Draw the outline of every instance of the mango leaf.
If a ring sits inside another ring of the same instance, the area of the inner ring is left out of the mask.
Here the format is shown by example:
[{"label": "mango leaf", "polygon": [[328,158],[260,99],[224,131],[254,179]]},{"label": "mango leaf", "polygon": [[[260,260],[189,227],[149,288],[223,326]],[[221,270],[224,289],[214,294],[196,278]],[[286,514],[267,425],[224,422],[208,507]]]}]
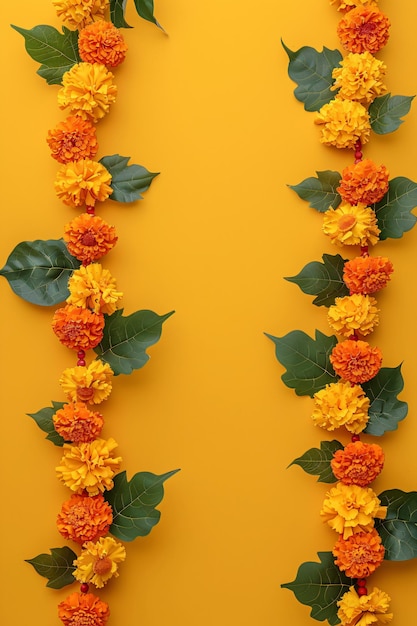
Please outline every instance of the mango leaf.
[{"label": "mango leaf", "polygon": [[47,433],[46,439],[52,441],[57,446],[61,446],[64,444],[64,440],[56,431],[54,427],[53,419],[52,419],[57,410],[61,409],[65,403],[52,401],[52,407],[46,407],[33,414],[28,413],[27,415],[33,418],[41,430]]},{"label": "mango leaf", "polygon": [[401,365],[395,368],[381,368],[377,375],[369,381],[363,384],[362,387],[371,402],[369,410],[369,420],[364,432],[374,436],[382,436],[385,432],[396,430],[398,426],[398,422],[402,420],[406,417],[408,411],[408,407],[407,403],[397,399],[397,395],[401,392],[404,386],[404,382],[401,372]]},{"label": "mango leaf", "polygon": [[296,458],[289,466],[289,467],[294,464],[298,465],[308,474],[318,476],[317,482],[332,483],[337,481],[332,471],[330,463],[336,450],[343,449],[344,446],[337,440],[331,441],[322,441],[320,444],[320,449],[316,448],[311,448],[300,457]]},{"label": "mango leaf", "polygon": [[61,33],[52,26],[44,25],[40,25],[28,30],[13,25],[11,26],[25,38],[25,47],[29,55],[36,61],[42,64],[37,73],[46,80],[48,84],[61,84],[64,73],[71,69],[72,66],[81,61],[78,51],[78,30],[72,31],[63,26]]},{"label": "mango leaf", "polygon": [[134,0],[135,5],[137,12],[139,16],[146,20],[151,22],[158,26],[162,30],[164,30],[154,16],[154,4],[153,0]]},{"label": "mango leaf", "polygon": [[276,359],[288,370],[281,377],[285,385],[290,388],[294,388],[297,395],[307,395],[312,396],[327,384],[335,382],[339,379],[335,374],[329,359],[330,353],[337,343],[337,339],[334,335],[329,337],[316,330],[315,341],[302,331],[295,330],[280,338],[265,333],[275,344]]},{"label": "mango leaf", "polygon": [[382,505],[388,507],[386,519],[382,520],[376,519],[375,524],[376,529],[381,537],[382,543],[385,548],[385,553],[384,557],[386,560],[399,561],[411,559],[417,557],[417,492],[411,492],[407,493],[397,489],[394,489],[385,491],[378,496]]},{"label": "mango leaf", "polygon": [[409,112],[414,95],[410,97],[404,96],[392,96],[389,93],[382,96],[375,98],[369,107],[370,122],[372,130],[377,134],[387,134],[396,130],[403,122],[402,118]]},{"label": "mango leaf", "polygon": [[289,60],[288,72],[289,77],[299,85],[294,91],[295,98],[304,103],[305,110],[310,111],[318,111],[323,105],[327,103],[335,97],[335,92],[329,90],[333,83],[332,73],[333,69],[337,67],[342,58],[342,56],[339,50],[330,50],[324,46],[322,53],[316,50],[307,46],[301,48],[297,51],[291,51],[281,39],[282,45],[287,53]]},{"label": "mango leaf", "polygon": [[55,305],[64,301],[69,296],[68,285],[68,280],[74,269],[79,268],[80,262],[68,253],[65,243],[61,240],[36,240],[32,242],[22,242],[16,246],[10,255],[5,265],[0,271],[0,276],[4,276],[9,283],[12,290],[23,299],[34,304],[45,306]]},{"label": "mango leaf", "polygon": [[110,199],[120,202],[127,203],[143,198],[141,193],[146,191],[150,186],[153,179],[159,174],[149,172],[145,167],[138,165],[126,165],[131,157],[124,157],[117,154],[104,157],[99,161],[109,172],[112,176],[111,186],[113,190]]},{"label": "mango leaf", "polygon": [[307,605],[311,607],[311,617],[319,621],[323,621],[327,620],[331,626],[337,625],[340,621],[337,615],[337,602],[348,590],[353,583],[352,579],[346,577],[334,563],[334,559],[331,552],[317,552],[321,563],[311,562],[304,563],[299,567],[295,581],[281,585],[282,588],[287,588],[293,592],[300,603]]},{"label": "mango leaf", "polygon": [[133,370],[143,367],[149,359],[146,349],[156,343],[161,335],[163,322],[169,318],[175,311],[160,316],[149,310],[138,311],[124,318],[122,308],[106,318],[103,338],[101,342],[95,349],[100,359],[108,363],[111,367],[115,375],[122,374],[130,374]]},{"label": "mango leaf", "polygon": [[127,0],[110,0],[110,19],[113,24],[118,28],[131,28],[131,26],[126,22],[124,17]]},{"label": "mango leaf", "polygon": [[73,575],[75,569],[73,563],[77,556],[68,546],[61,548],[54,548],[50,549],[51,554],[41,554],[33,558],[25,561],[32,565],[39,575],[49,579],[46,586],[55,589],[60,589],[75,582]]},{"label": "mango leaf", "polygon": [[334,255],[322,254],[323,263],[316,261],[310,262],[302,269],[298,275],[291,277],[285,277],[285,280],[297,284],[304,293],[318,296],[313,300],[313,304],[317,306],[329,306],[333,305],[336,297],[342,297],[350,294],[343,280],[343,269],[346,261],[339,255]]},{"label": "mango leaf", "polygon": [[109,530],[114,536],[123,541],[133,541],[136,537],[147,535],[158,522],[160,518],[160,512],[154,508],[162,501],[164,493],[163,482],[180,470],[176,469],[159,476],[148,472],[136,473],[129,482],[126,477],[126,472],[121,472],[114,477],[114,487],[104,494],[113,511],[113,522]]},{"label": "mango leaf", "polygon": [[311,177],[304,180],[300,183],[293,186],[289,185],[290,188],[296,192],[301,199],[309,202],[309,206],[321,212],[327,211],[330,207],[335,208],[340,204],[341,198],[336,189],[340,185],[341,176],[339,172],[327,170],[317,172],[317,178]]},{"label": "mango leaf", "polygon": [[417,219],[411,212],[417,205],[417,184],[408,178],[402,177],[393,178],[389,183],[389,188],[382,200],[373,206],[376,213],[379,227],[381,231],[379,239],[384,240],[388,238],[398,238],[402,237],[403,233],[412,229]]}]

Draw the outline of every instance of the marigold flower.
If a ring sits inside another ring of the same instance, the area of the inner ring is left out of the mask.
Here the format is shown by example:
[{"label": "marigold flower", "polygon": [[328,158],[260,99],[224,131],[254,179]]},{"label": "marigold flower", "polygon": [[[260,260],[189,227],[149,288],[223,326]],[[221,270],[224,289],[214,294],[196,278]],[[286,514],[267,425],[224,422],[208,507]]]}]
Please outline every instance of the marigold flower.
[{"label": "marigold flower", "polygon": [[346,539],[355,533],[364,532],[369,532],[374,526],[374,518],[385,519],[388,507],[380,505],[380,501],[371,488],[363,488],[357,485],[347,485],[339,483],[331,489],[326,495],[320,514],[325,522],[334,530]]},{"label": "marigold flower", "polygon": [[367,342],[360,340],[352,340],[348,339],[339,343],[334,347],[330,356],[330,361],[337,375],[346,380],[353,383],[363,383],[373,378],[379,372],[382,362],[382,355],[381,350],[377,347],[371,347]]},{"label": "marigold flower", "polygon": [[370,444],[358,441],[349,443],[344,449],[340,449],[335,452],[331,461],[331,468],[334,475],[337,479],[347,485],[356,484],[362,487],[366,486],[375,480],[382,470],[384,465],[384,453],[381,447],[377,444]]},{"label": "marigold flower", "polygon": [[98,216],[83,213],[74,219],[65,226],[63,238],[66,243],[69,253],[83,263],[88,264],[98,260],[105,255],[115,246],[118,239],[114,226],[110,226]]},{"label": "marigold flower", "polygon": [[335,563],[341,571],[345,572],[346,576],[353,578],[367,578],[377,569],[382,562],[384,558],[385,549],[381,542],[381,538],[375,529],[372,529],[368,532],[355,533],[346,539],[340,537],[332,551],[335,558]]},{"label": "marigold flower", "polygon": [[353,53],[361,53],[367,51],[374,55],[385,46],[389,38],[389,34],[390,22],[387,16],[374,6],[359,6],[347,12],[338,25],[337,30],[338,36],[343,47]]},{"label": "marigold flower", "polygon": [[355,293],[372,294],[384,288],[389,281],[392,273],[394,271],[392,263],[387,257],[379,257],[361,256],[353,259],[345,263],[343,273],[343,279],[351,294]]},{"label": "marigold flower", "polygon": [[389,173],[385,165],[376,165],[371,159],[365,159],[348,166],[342,172],[342,177],[339,187],[336,189],[344,201],[353,205],[360,203],[364,204],[368,206],[380,201],[387,192],[389,188]]},{"label": "marigold flower", "polygon": [[334,82],[330,90],[338,90],[338,97],[356,101],[366,105],[370,103],[377,97],[386,93],[387,89],[383,81],[387,67],[383,62],[377,59],[369,52],[366,51],[361,54],[353,53],[348,54],[340,63],[340,67],[335,68],[332,73]]},{"label": "marigold flower", "polygon": [[98,150],[98,145],[96,137],[96,129],[89,121],[85,120],[78,116],[69,116],[65,121],[58,123],[54,129],[48,131],[47,142],[50,148],[52,157],[61,163],[67,163],[71,161],[77,161],[81,159],[89,159],[94,158]]},{"label": "marigold flower", "polygon": [[126,551],[123,545],[110,537],[100,538],[97,543],[89,542],[86,543],[80,556],[74,562],[76,569],[73,574],[77,581],[83,583],[92,583],[98,588],[103,587],[111,577],[118,577],[118,564],[124,561],[126,557]]},{"label": "marigold flower", "polygon": [[330,237],[331,243],[342,245],[359,245],[364,247],[370,245],[375,245],[379,239],[380,230],[377,225],[377,220],[375,211],[361,203],[354,205],[343,202],[335,209],[329,208],[323,215],[323,232]]},{"label": "marigold flower", "polygon": [[107,603],[101,600],[93,594],[89,593],[82,593],[74,592],[58,605],[58,613],[59,619],[63,622],[64,626],[105,626],[110,614],[109,607]]},{"label": "marigold flower", "polygon": [[358,385],[352,385],[348,382],[338,381],[339,382],[329,384],[324,388],[315,393],[313,397],[315,407],[312,414],[314,424],[329,431],[332,431],[343,426],[350,432],[356,434],[360,433],[365,428],[369,418],[368,413],[370,402],[363,389]]},{"label": "marigold flower", "polygon": [[367,110],[361,103],[351,100],[336,98],[321,107],[321,109],[316,113],[315,124],[320,125],[321,129],[320,142],[328,146],[333,146],[340,149],[347,148],[352,149],[359,139],[363,145],[369,141],[371,128],[369,115]]},{"label": "marigold flower", "polygon": [[111,393],[112,387],[113,372],[110,366],[106,363],[98,359],[94,361],[88,366],[79,366],[65,369],[59,381],[62,388],[68,399],[73,402],[81,401],[90,404],[98,404],[107,399]]},{"label": "marigold flower", "polygon": [[96,201],[104,201],[111,195],[113,191],[110,185],[112,177],[108,171],[101,163],[93,161],[89,159],[81,159],[81,160],[64,164],[58,169],[56,180],[54,184],[57,196],[68,206],[79,207],[85,205],[87,208],[95,206]]},{"label": "marigold flower", "polygon": [[87,26],[80,32],[78,40],[78,45],[80,57],[84,62],[97,63],[110,67],[115,67],[124,61],[127,49],[128,48],[119,29],[114,26],[113,23],[102,20],[93,23]]},{"label": "marigold flower", "polygon": [[60,533],[64,538],[83,544],[88,541],[95,541],[106,535],[113,520],[113,515],[111,507],[101,494],[92,497],[83,495],[73,494],[70,499],[64,502],[58,515],[57,520],[57,527]]},{"label": "marigold flower", "polygon": [[393,617],[393,613],[388,613],[390,598],[386,593],[375,587],[370,594],[359,596],[354,587],[355,586],[351,586],[348,592],[347,591],[337,603],[339,609],[337,614],[341,622],[341,626],[357,626],[384,625],[389,623]]},{"label": "marigold flower", "polygon": [[96,122],[105,116],[108,112],[111,104],[115,102],[117,91],[117,87],[113,82],[114,75],[102,64],[82,62],[74,65],[69,71],[64,73],[62,80],[62,86],[58,93],[58,104],[61,109],[69,108],[71,113]]},{"label": "marigold flower", "polygon": [[64,444],[63,449],[64,453],[60,465],[56,467],[57,476],[72,492],[80,494],[85,490],[91,497],[106,490],[110,490],[113,486],[113,477],[115,473],[119,468],[121,463],[121,457],[114,457],[113,453],[118,444],[112,437],[107,440],[101,439],[96,439],[91,442],[76,445]]},{"label": "marigold flower", "polygon": [[100,413],[90,411],[83,402],[71,402],[66,404],[53,415],[53,421],[55,429],[60,436],[66,441],[75,443],[88,442],[94,440],[100,435],[104,422],[102,415]]},{"label": "marigold flower", "polygon": [[73,271],[68,283],[70,295],[67,299],[67,303],[93,310],[96,313],[104,313],[110,315],[116,311],[118,302],[122,298],[123,294],[116,290],[116,283],[109,270],[105,269],[98,263],[94,263],[86,266],[82,266],[78,269]]},{"label": "marigold flower", "polygon": [[346,12],[354,8],[361,6],[377,6],[377,0],[330,0],[330,5],[337,5],[337,10],[339,11]]},{"label": "marigold flower", "polygon": [[376,299],[371,296],[359,294],[354,294],[349,296],[335,298],[335,303],[329,307],[327,316],[330,327],[338,334],[348,338],[354,336],[358,333],[365,336],[371,333],[379,323],[379,311]]},{"label": "marigold flower", "polygon": [[62,344],[71,349],[84,350],[88,350],[97,346],[100,342],[103,336],[104,322],[104,316],[100,313],[95,313],[87,309],[71,305],[67,305],[56,310],[53,317],[52,324],[52,329]]}]

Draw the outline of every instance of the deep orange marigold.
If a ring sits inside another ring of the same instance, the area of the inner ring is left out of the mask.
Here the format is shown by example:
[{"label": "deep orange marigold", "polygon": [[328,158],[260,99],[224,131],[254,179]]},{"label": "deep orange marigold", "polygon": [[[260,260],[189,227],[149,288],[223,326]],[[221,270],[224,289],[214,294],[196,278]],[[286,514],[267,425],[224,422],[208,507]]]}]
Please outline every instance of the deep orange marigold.
[{"label": "deep orange marigold", "polygon": [[104,421],[102,415],[97,412],[90,411],[83,402],[73,402],[66,404],[53,415],[53,421],[55,429],[64,440],[75,443],[87,442],[91,441],[100,436]]},{"label": "deep orange marigold", "polygon": [[335,558],[335,563],[341,571],[351,578],[367,578],[380,566],[384,558],[385,549],[381,542],[381,538],[375,529],[372,529],[368,532],[364,532],[356,533],[345,539],[341,536],[335,545],[333,550],[333,554]]},{"label": "deep orange marigold", "polygon": [[342,177],[339,187],[336,189],[344,201],[352,205],[362,203],[368,206],[380,201],[387,192],[389,187],[389,173],[385,165],[376,165],[371,159],[365,159],[347,167],[342,172]]},{"label": "deep orange marigold", "polygon": [[66,163],[83,159],[93,159],[97,153],[98,149],[95,126],[87,120],[83,120],[80,116],[69,116],[67,119],[57,125],[54,129],[48,131],[47,142],[50,148],[52,157],[61,163]]},{"label": "deep orange marigold", "polygon": [[353,259],[345,263],[343,273],[343,279],[351,294],[357,293],[368,294],[374,293],[384,288],[390,280],[391,275],[394,270],[391,261],[385,257],[379,257],[361,256]]},{"label": "deep orange marigold", "polygon": [[84,308],[71,305],[67,305],[57,309],[53,317],[52,326],[54,332],[63,345],[71,349],[84,350],[88,350],[97,346],[100,342],[103,336],[104,322],[104,315],[100,313],[96,313]]},{"label": "deep orange marigold", "polygon": [[340,481],[347,485],[355,484],[364,487],[368,485],[375,480],[382,470],[384,465],[384,453],[381,447],[377,444],[370,444],[357,441],[347,444],[344,449],[340,449],[335,452],[331,462],[331,466],[334,476]]},{"label": "deep orange marigold", "polygon": [[124,61],[127,50],[127,45],[119,29],[114,26],[112,22],[101,20],[93,23],[83,29],[80,33],[78,41],[79,55],[84,62],[99,63],[109,67],[115,67]]},{"label": "deep orange marigold", "polygon": [[382,359],[382,355],[381,350],[377,347],[371,347],[366,341],[348,339],[337,344],[333,349],[329,358],[337,375],[343,379],[353,383],[364,383],[376,376],[381,367]]},{"label": "deep orange marigold", "polygon": [[106,535],[113,520],[112,508],[104,498],[102,494],[91,496],[73,494],[70,499],[64,502],[58,515],[57,520],[57,526],[60,533],[64,538],[83,544],[88,541],[95,541]]},{"label": "deep orange marigold", "polygon": [[65,626],[104,626],[110,615],[109,605],[93,594],[89,593],[80,593],[74,592],[58,605],[58,616]]},{"label": "deep orange marigold", "polygon": [[98,260],[105,255],[115,246],[118,239],[114,226],[109,225],[99,217],[83,213],[70,222],[65,226],[63,238],[66,243],[69,253],[86,265]]},{"label": "deep orange marigold", "polygon": [[390,22],[387,16],[376,7],[372,6],[364,6],[362,7],[357,7],[347,12],[343,18],[339,23],[337,29],[337,33],[344,48],[354,53],[362,53],[367,51],[374,55],[385,46],[389,38],[389,34]]}]

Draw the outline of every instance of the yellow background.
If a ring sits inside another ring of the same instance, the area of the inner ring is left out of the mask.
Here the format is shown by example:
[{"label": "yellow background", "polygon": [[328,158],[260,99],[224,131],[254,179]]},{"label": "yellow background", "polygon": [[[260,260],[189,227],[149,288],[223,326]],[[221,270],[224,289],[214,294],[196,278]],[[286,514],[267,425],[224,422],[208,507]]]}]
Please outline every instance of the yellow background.
[{"label": "yellow background", "polygon": [[[160,314],[177,310],[165,324],[161,341],[151,349],[151,362],[131,376],[116,378],[113,395],[103,408],[106,435],[116,438],[129,477],[141,470],[162,473],[179,467],[182,471],[167,482],[161,521],[150,535],[127,545],[127,560],[100,595],[110,604],[113,626],[269,626],[312,623],[308,609],[279,585],[294,579],[299,564],[334,546],[335,536],[321,522],[318,514],[327,487],[288,463],[331,435],[316,429],[310,421],[311,399],[298,397],[279,380],[283,370],[274,357],[274,346],[262,332],[281,336],[294,329],[329,333],[325,309],[311,306],[312,299],[284,280],[324,253],[337,253],[321,233],[321,217],[287,187],[326,169],[340,170],[352,161],[352,153],[321,147],[313,118],[294,97],[280,38],[294,51],[302,46],[338,48],[336,28],[339,16],[326,0],[293,2],[238,0],[156,0],[155,12],[168,35],[138,17],[128,0],[127,20],[135,27],[125,32],[130,54],[116,73],[118,100],[98,129],[101,156],[118,152],[160,174],[142,201],[128,206],[107,202],[97,211],[118,229],[119,243],[105,261],[124,293],[125,313],[148,307]],[[55,478],[54,468],[61,455],[26,414],[64,399],[57,381],[64,368],[74,365],[70,352],[61,346],[50,329],[52,310],[28,304],[13,294],[5,280],[0,280],[1,298],[2,548],[0,622],[9,626],[57,625],[56,606],[69,590],[52,591],[24,560],[65,543],[54,526],[56,515],[68,492]],[[3,4],[1,32],[2,86],[2,192],[1,265],[18,242],[61,237],[64,224],[77,214],[56,199],[52,185],[57,167],[48,152],[44,136],[65,114],[56,107],[57,86],[49,86],[35,73],[38,66],[25,52],[23,38],[8,26],[61,25],[49,0],[22,0]],[[383,350],[385,366],[395,367],[402,361],[406,386],[401,398],[409,402],[409,417],[383,439],[387,464],[374,489],[417,489],[416,362],[416,291],[417,228],[400,239],[378,244],[378,253],[390,256],[396,268],[390,287],[378,296],[382,322],[372,338]],[[415,39],[417,4],[412,0],[394,3],[379,2],[392,21],[391,40],[379,56],[388,64],[387,85],[392,94],[413,95],[417,92]],[[371,138],[364,155],[386,164],[392,176],[417,177],[417,115],[415,104],[402,127],[391,135]],[[396,626],[414,623],[417,610],[415,563],[385,563],[370,580],[391,594]]]}]

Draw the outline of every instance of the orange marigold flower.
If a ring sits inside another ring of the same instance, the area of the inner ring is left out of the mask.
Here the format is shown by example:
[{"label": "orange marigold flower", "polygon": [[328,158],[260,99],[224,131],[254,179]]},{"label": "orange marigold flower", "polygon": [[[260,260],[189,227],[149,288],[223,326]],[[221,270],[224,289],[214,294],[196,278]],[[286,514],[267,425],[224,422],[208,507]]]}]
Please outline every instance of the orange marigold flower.
[{"label": "orange marigold flower", "polygon": [[315,124],[320,125],[321,134],[320,138],[320,142],[328,146],[333,146],[340,149],[347,148],[352,150],[359,139],[363,145],[369,141],[371,128],[369,115],[367,110],[361,103],[351,100],[336,98],[322,106],[320,110],[316,113]]},{"label": "orange marigold flower", "polygon": [[387,612],[389,608],[390,597],[386,593],[375,587],[371,593],[359,596],[354,586],[351,586],[348,592],[347,591],[337,603],[339,609],[337,615],[340,620],[341,626],[375,626],[388,624],[393,619],[393,614]]},{"label": "orange marigold flower", "polygon": [[364,391],[360,385],[352,385],[348,382],[338,381],[339,382],[329,384],[324,388],[315,393],[313,398],[314,402],[314,409],[312,415],[312,419],[315,425],[325,429],[331,431],[343,426],[351,433],[357,434],[363,431],[367,424],[369,418],[368,413],[370,402]]},{"label": "orange marigold flower", "polygon": [[81,554],[74,562],[76,569],[73,574],[76,580],[82,583],[88,583],[90,582],[99,588],[103,587],[111,577],[118,577],[118,564],[124,561],[126,557],[126,551],[123,545],[111,537],[100,538],[97,543],[87,542],[84,546]]},{"label": "orange marigold flower", "polygon": [[106,10],[109,5],[109,0],[53,0],[52,4],[53,4],[57,12],[57,15],[72,28],[79,29],[94,21],[103,19]]},{"label": "orange marigold flower", "polygon": [[116,290],[116,282],[109,270],[102,267],[101,264],[94,263],[86,266],[82,266],[78,269],[74,270],[68,282],[68,288],[71,294],[67,299],[68,303],[87,308],[92,310],[97,313],[104,313],[110,315],[116,311],[119,302],[123,295],[122,292]]},{"label": "orange marigold flower", "polygon": [[345,263],[343,273],[343,279],[351,294],[355,293],[372,294],[384,288],[389,281],[392,273],[394,271],[392,263],[387,257],[379,257],[361,256],[353,259]]},{"label": "orange marigold flower", "polygon": [[353,578],[367,578],[380,566],[384,558],[385,549],[381,541],[381,537],[375,529],[371,529],[370,531],[366,532],[355,533],[346,539],[340,537],[332,551],[335,558],[335,563],[341,571],[345,572],[346,576]]},{"label": "orange marigold flower", "polygon": [[361,6],[376,6],[378,0],[330,0],[330,5],[337,5],[337,10],[339,11],[346,12],[354,8]]},{"label": "orange marigold flower", "polygon": [[382,355],[381,350],[377,347],[371,347],[366,341],[348,339],[337,344],[333,349],[329,358],[337,375],[343,379],[353,383],[364,383],[376,376],[381,367],[382,359]]},{"label": "orange marigold flower", "polygon": [[384,463],[384,453],[381,447],[377,444],[370,444],[358,441],[347,444],[344,449],[340,449],[335,452],[331,464],[331,468],[334,475],[338,480],[348,485],[355,484],[364,487],[373,482],[383,469]]},{"label": "orange marigold flower", "polygon": [[63,238],[66,243],[69,253],[84,264],[88,264],[98,260],[105,255],[115,246],[118,239],[114,226],[110,226],[98,216],[90,215],[84,212],[65,226]]},{"label": "orange marigold flower", "polygon": [[376,165],[371,159],[365,159],[346,167],[342,172],[342,177],[339,187],[336,189],[344,201],[352,205],[360,203],[364,204],[368,206],[380,201],[387,192],[389,187],[389,173],[385,165]]},{"label": "orange marigold flower", "polygon": [[52,157],[61,163],[66,163],[83,159],[92,159],[97,153],[98,149],[98,145],[96,137],[96,128],[88,120],[84,120],[78,116],[69,116],[65,121],[61,122],[53,129],[48,131],[47,142],[50,148]]},{"label": "orange marigold flower", "polygon": [[64,73],[62,80],[62,86],[58,93],[58,104],[61,109],[69,108],[70,112],[83,118],[96,122],[105,116],[108,112],[111,104],[115,102],[117,91],[117,86],[113,84],[113,75],[103,64],[82,62],[74,65],[69,71]]},{"label": "orange marigold flower", "polygon": [[331,243],[338,245],[358,245],[362,246],[375,245],[379,240],[380,229],[377,224],[377,220],[375,211],[361,203],[354,205],[343,202],[335,209],[333,208],[328,209],[323,215],[323,233],[330,237]]},{"label": "orange marigold flower", "polygon": [[60,533],[66,539],[82,544],[88,541],[95,541],[106,535],[113,520],[112,509],[101,493],[92,497],[83,495],[73,494],[70,499],[64,502],[58,515],[57,520],[57,526]]},{"label": "orange marigold flower", "polygon": [[102,415],[100,413],[90,411],[83,402],[72,402],[66,404],[53,415],[53,421],[55,429],[60,436],[66,441],[75,443],[88,442],[96,438],[100,435],[104,422]]},{"label": "orange marigold flower", "polygon": [[101,360],[97,359],[87,366],[79,366],[65,369],[59,381],[68,399],[73,402],[81,401],[90,404],[98,404],[107,399],[111,393],[112,387],[113,372],[110,366]]},{"label": "orange marigold flower", "polygon": [[385,519],[388,507],[380,505],[380,501],[372,489],[359,487],[358,485],[347,485],[339,483],[331,489],[326,495],[320,515],[328,525],[345,539],[351,536],[355,533],[364,532],[369,532],[374,526],[375,518]]},{"label": "orange marigold flower", "polygon": [[84,62],[99,63],[109,67],[115,67],[124,61],[127,49],[128,48],[119,29],[114,26],[113,23],[102,20],[91,24],[83,29],[80,33],[78,41],[79,55]]},{"label": "orange marigold flower", "polygon": [[374,55],[385,46],[389,38],[389,34],[390,22],[387,16],[376,7],[372,6],[355,7],[347,13],[338,24],[337,33],[343,47],[353,53],[361,53],[367,51]]},{"label": "orange marigold flower", "polygon": [[111,195],[113,191],[110,185],[112,177],[108,171],[101,163],[88,159],[82,159],[75,162],[70,162],[62,165],[57,174],[56,180],[54,185],[57,196],[68,206],[77,207],[86,206],[87,208],[95,206],[96,201],[104,201]]},{"label": "orange marigold flower", "polygon": [[329,307],[327,316],[330,327],[338,334],[347,338],[352,337],[358,333],[365,336],[371,333],[379,323],[379,311],[376,299],[371,296],[360,294],[353,294],[348,296],[335,298],[335,303]]},{"label": "orange marigold flower", "polygon": [[96,596],[90,593],[82,593],[74,592],[58,605],[58,616],[65,626],[105,626],[110,614],[109,607],[107,603],[101,600]]},{"label": "orange marigold flower", "polygon": [[53,317],[52,328],[54,332],[63,345],[71,349],[84,350],[88,350],[97,346],[100,342],[103,336],[104,322],[104,315],[100,313],[96,313],[84,308],[71,305],[67,305],[57,309]]}]

